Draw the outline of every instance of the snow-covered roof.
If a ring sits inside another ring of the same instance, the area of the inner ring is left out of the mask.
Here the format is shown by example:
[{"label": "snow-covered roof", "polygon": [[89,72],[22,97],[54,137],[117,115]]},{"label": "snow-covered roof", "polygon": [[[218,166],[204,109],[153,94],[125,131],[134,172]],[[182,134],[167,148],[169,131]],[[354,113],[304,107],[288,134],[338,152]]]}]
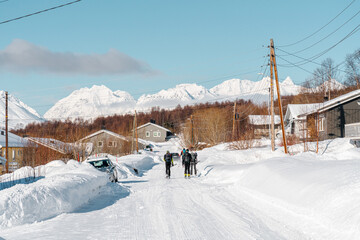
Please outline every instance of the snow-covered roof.
[{"label": "snow-covered roof", "polygon": [[304,116],[300,116],[302,115],[315,110],[322,106],[322,103],[313,103],[311,104],[288,104],[285,116],[285,120],[291,121],[294,120],[302,120],[306,118]]},{"label": "snow-covered roof", "polygon": [[[250,124],[255,125],[266,125],[271,124],[271,116],[269,115],[251,115],[247,116],[249,117]],[[280,124],[280,117],[279,115],[275,115],[274,118],[274,124]]]},{"label": "snow-covered roof", "polygon": [[[10,132],[8,134],[8,146],[11,147],[25,147],[27,144],[28,143],[27,140]],[[0,146],[5,147],[6,145],[6,131],[2,129],[0,129]]]},{"label": "snow-covered roof", "polygon": [[329,109],[345,103],[357,98],[360,97],[360,89],[353,91],[335,98],[326,102],[322,103],[319,108],[307,113],[303,114],[303,116],[304,116],[317,112],[323,112]]},{"label": "snow-covered roof", "polygon": [[127,141],[129,140],[125,137],[121,135],[110,131],[105,129],[101,129],[103,130],[100,130],[81,139],[78,141],[80,142],[93,137],[100,134],[105,133],[121,139],[125,141]]},{"label": "snow-covered roof", "polygon": [[170,130],[159,125],[149,122],[149,123],[144,124],[136,128],[139,129],[145,127],[149,125],[152,125],[164,130],[168,132],[172,132]]},{"label": "snow-covered roof", "polygon": [[35,143],[49,148],[53,150],[61,153],[64,154],[70,153],[73,149],[74,148],[71,144],[63,142],[62,141],[51,138],[43,138],[33,137],[29,137],[27,139]]}]

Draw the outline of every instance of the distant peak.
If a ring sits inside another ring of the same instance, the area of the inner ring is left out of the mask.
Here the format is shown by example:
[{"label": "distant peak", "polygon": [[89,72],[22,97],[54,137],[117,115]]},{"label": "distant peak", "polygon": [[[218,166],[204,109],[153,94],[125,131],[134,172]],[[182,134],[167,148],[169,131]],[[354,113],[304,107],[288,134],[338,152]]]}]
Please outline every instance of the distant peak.
[{"label": "distant peak", "polygon": [[281,83],[289,85],[294,85],[294,84],[290,77],[288,77]]}]

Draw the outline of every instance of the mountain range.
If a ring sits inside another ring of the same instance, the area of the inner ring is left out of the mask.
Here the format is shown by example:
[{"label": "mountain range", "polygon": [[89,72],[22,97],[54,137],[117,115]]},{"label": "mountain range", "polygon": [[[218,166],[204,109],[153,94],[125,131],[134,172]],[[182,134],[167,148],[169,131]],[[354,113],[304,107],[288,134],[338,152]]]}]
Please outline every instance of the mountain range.
[{"label": "mountain range", "polygon": [[[57,119],[63,120],[68,118],[71,119],[81,118],[86,119],[93,119],[99,116],[108,116],[116,114],[134,113],[134,110],[146,112],[157,106],[164,109],[172,109],[178,106],[192,105],[200,103],[241,99],[247,100],[251,99],[255,104],[269,101],[269,93],[270,79],[266,77],[256,83],[249,80],[231,79],[224,82],[209,89],[197,84],[181,84],[177,85],[173,88],[162,90],[154,94],[145,94],[141,96],[136,100],[127,92],[118,90],[114,91],[103,85],[99,86],[95,85],[90,88],[83,88],[74,91],[68,96],[60,100],[44,114],[43,118],[33,109],[29,107],[18,99],[9,95],[9,121],[11,128],[16,128],[23,127],[30,122]],[[282,82],[280,82],[280,91],[282,95],[294,95],[299,93],[304,88],[293,83],[289,76]],[[4,113],[4,97],[1,97],[0,106],[1,113]],[[0,126],[4,126],[3,121],[0,121]],[[0,91],[1,96],[4,96],[4,92]],[[336,85],[341,84],[336,81]]]}]

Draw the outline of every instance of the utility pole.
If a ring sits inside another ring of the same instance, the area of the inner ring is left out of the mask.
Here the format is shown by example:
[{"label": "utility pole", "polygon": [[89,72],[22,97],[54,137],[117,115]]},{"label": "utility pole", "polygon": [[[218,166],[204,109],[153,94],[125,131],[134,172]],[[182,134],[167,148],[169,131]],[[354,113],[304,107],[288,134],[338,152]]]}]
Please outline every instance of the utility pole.
[{"label": "utility pole", "polygon": [[191,126],[191,147],[193,147],[194,143],[194,136],[193,121],[193,116],[192,114],[190,118]]},{"label": "utility pole", "polygon": [[278,98],[279,112],[281,123],[283,139],[284,147],[284,152],[287,153],[288,153],[286,139],[284,126],[283,115],[281,99],[279,83],[278,76],[276,61],[275,54],[275,50],[274,46],[273,39],[270,39],[270,56],[271,64],[273,64],[275,76],[277,91]]},{"label": "utility pole", "polygon": [[273,78],[273,63],[271,59],[270,61],[270,89],[271,105],[270,109],[271,113],[271,145],[272,151],[275,151],[275,134],[274,117],[274,95]]},{"label": "utility pole", "polygon": [[138,145],[138,136],[137,125],[137,121],[136,117],[137,119],[136,115],[137,117],[136,111],[135,109],[135,127],[136,141],[136,152],[138,153],[139,150]]},{"label": "utility pole", "polygon": [[8,146],[8,93],[6,90],[5,95],[5,106],[6,104],[5,109],[6,109],[5,112],[5,129],[6,135],[5,133],[6,145],[6,173],[10,172],[9,171],[9,163]]},{"label": "utility pole", "polygon": [[135,112],[133,124],[132,140],[131,151],[132,155],[134,152],[134,148],[135,134],[135,128],[136,114],[136,110]]},{"label": "utility pole", "polygon": [[235,127],[236,113],[236,100],[234,103],[233,118],[232,134],[232,139],[234,142],[235,138]]}]

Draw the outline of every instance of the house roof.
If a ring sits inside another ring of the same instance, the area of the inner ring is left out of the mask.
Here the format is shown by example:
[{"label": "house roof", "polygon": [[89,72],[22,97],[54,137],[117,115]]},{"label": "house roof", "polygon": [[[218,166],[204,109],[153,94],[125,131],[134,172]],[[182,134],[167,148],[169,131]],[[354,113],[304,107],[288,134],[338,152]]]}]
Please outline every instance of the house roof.
[{"label": "house roof", "polygon": [[79,140],[79,142],[80,142],[93,137],[100,134],[105,133],[115,137],[121,139],[125,141],[128,141],[127,138],[121,135],[110,131],[105,129],[101,129],[103,130],[100,130],[85,137]]},{"label": "house roof", "polygon": [[318,112],[320,113],[325,111],[329,109],[345,103],[357,98],[360,97],[360,89],[353,91],[328,101],[321,104],[319,108],[309,112],[301,115],[302,116],[304,116]]},{"label": "house roof", "polygon": [[71,144],[63,142],[62,141],[50,138],[43,138],[31,137],[27,137],[28,140],[40,145],[44,146],[53,150],[61,153],[64,154],[70,153],[73,149],[74,148]]},{"label": "house roof", "polygon": [[[250,124],[255,125],[266,125],[271,124],[271,116],[269,115],[251,115],[247,116],[249,117]],[[274,124],[280,124],[280,117],[279,115],[275,115],[274,118]]]},{"label": "house roof", "polygon": [[159,125],[149,122],[147,123],[142,125],[136,128],[138,129],[148,126],[148,125],[152,125],[164,130],[168,132],[172,132],[170,130]]},{"label": "house roof", "polygon": [[322,104],[323,103],[314,103],[310,104],[288,104],[285,116],[286,121],[287,120],[304,120],[305,118],[306,117],[302,115],[304,114],[313,111],[319,108]]},{"label": "house roof", "polygon": [[[10,132],[8,132],[8,146],[11,147],[25,147],[27,144],[28,143],[27,140],[21,137]],[[6,145],[6,134],[5,130],[1,129],[0,128],[1,133],[0,134],[0,147],[5,147]]]}]

